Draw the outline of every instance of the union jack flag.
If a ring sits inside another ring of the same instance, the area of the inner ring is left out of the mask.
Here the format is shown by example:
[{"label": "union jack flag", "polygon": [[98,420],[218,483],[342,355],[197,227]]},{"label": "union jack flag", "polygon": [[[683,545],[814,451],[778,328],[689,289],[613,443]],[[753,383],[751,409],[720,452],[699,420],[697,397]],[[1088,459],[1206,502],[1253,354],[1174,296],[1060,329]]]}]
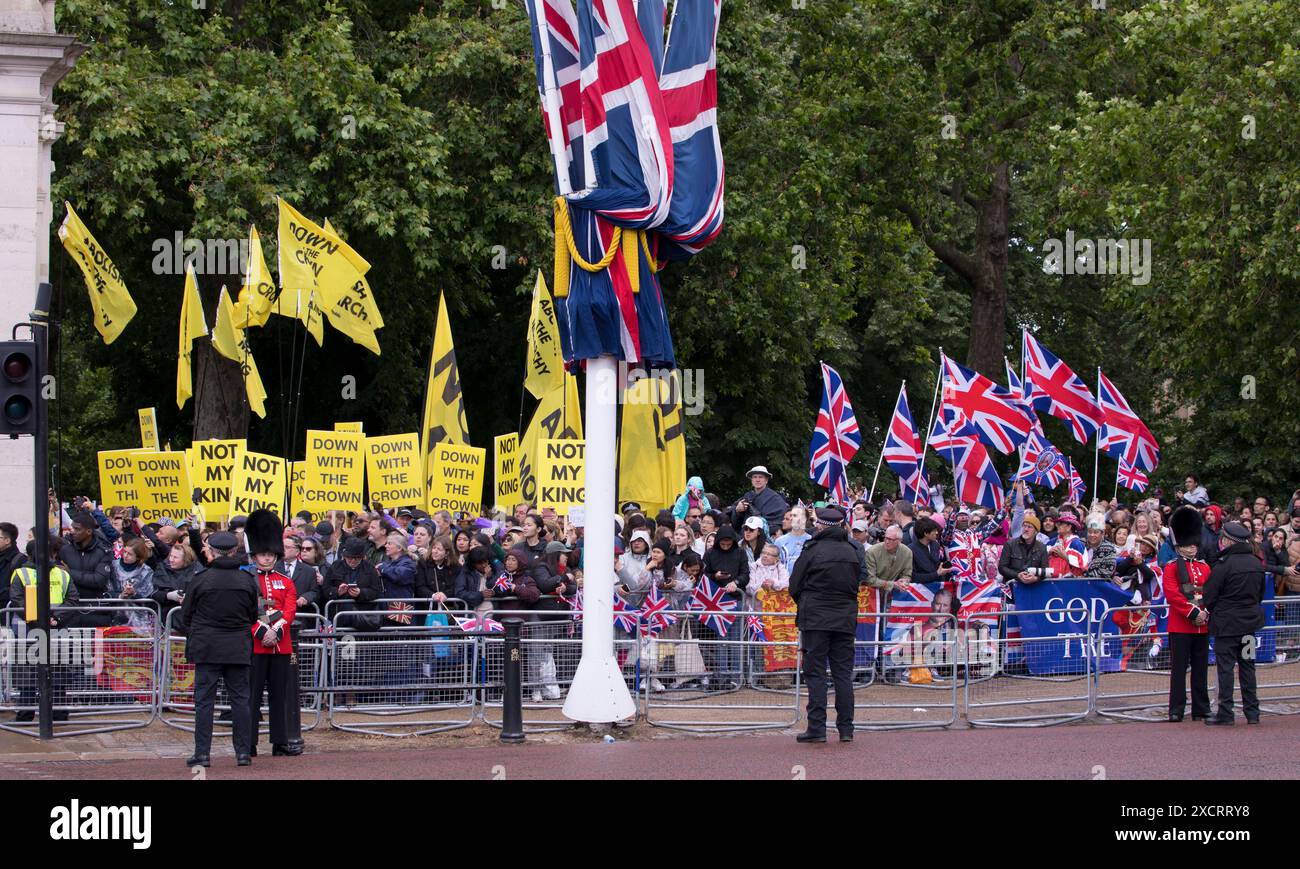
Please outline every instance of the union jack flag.
[{"label": "union jack flag", "polygon": [[1121,457],[1118,464],[1117,481],[1126,488],[1141,493],[1146,491],[1149,481],[1148,476],[1136,467],[1129,465],[1125,459]]},{"label": "union jack flag", "polygon": [[1025,413],[1014,395],[987,377],[965,367],[945,355],[944,362],[943,399],[945,406],[971,423],[985,443],[1005,454],[1010,453],[1026,440],[1033,427],[1030,416]]},{"label": "union jack flag", "polygon": [[1031,422],[1033,430],[1042,435],[1043,431],[1041,423],[1034,409],[1030,393],[1031,391],[1021,380],[1019,376],[1011,366],[1009,360],[1004,357],[1004,362],[1008,384],[1008,391],[1012,394],[1014,403],[1021,408]]},{"label": "union jack flag", "polygon": [[613,614],[614,626],[629,634],[635,634],[639,617],[639,611],[630,607],[619,595],[615,594],[613,601]]},{"label": "union jack flag", "polygon": [[1103,424],[1099,436],[1099,447],[1109,455],[1143,471],[1153,472],[1159,464],[1160,454],[1159,445],[1149,430],[1133,410],[1125,398],[1104,374],[1100,372],[1098,398],[1103,417]]},{"label": "union jack flag", "polygon": [[658,588],[653,588],[647,596],[639,615],[640,621],[650,636],[657,636],[660,632],[678,621],[677,617],[668,611],[669,601],[659,592]]},{"label": "union jack flag", "polygon": [[583,615],[583,596],[580,588],[572,598],[565,598],[562,594],[559,599],[568,605],[572,613],[573,620],[580,620]]},{"label": "union jack flag", "polygon": [[496,578],[493,586],[494,592],[504,593],[508,593],[515,590],[515,585],[511,580],[509,573],[503,573]]},{"label": "union jack flag", "polygon": [[930,446],[953,466],[958,499],[959,503],[977,504],[995,510],[1001,509],[1004,501],[1004,492],[1001,480],[985,448],[969,428],[960,424],[956,427],[958,432],[970,432],[964,434],[950,432],[943,422],[944,415],[940,414],[931,433]]},{"label": "union jack flag", "polygon": [[894,654],[901,650],[908,639],[913,626],[926,620],[933,614],[934,597],[944,586],[943,582],[927,583],[912,582],[906,586],[895,589],[890,595],[890,605],[886,619],[885,628],[889,643],[884,649],[885,654]]},{"label": "union jack flag", "polygon": [[958,594],[960,605],[958,619],[984,622],[991,625],[996,624],[998,613],[1003,607],[1003,589],[997,581],[975,573],[969,578],[962,579],[958,585]]},{"label": "union jack flag", "polygon": [[823,390],[820,408],[809,449],[810,467],[810,478],[829,492],[832,500],[841,503],[845,500],[846,478],[845,467],[861,446],[861,434],[853,409],[838,373],[828,365],[822,362]]},{"label": "union jack flag", "polygon": [[503,633],[505,629],[501,623],[487,616],[463,618],[452,614],[453,618],[461,630],[467,633],[472,633],[484,631],[492,633]]},{"label": "union jack flag", "polygon": [[[583,144],[583,119],[580,95],[580,76],[578,22],[571,0],[524,0],[530,19],[539,96],[547,139],[550,144],[557,184],[557,193],[582,190],[586,186],[584,174],[585,159],[575,159],[575,155],[585,155]],[[560,176],[567,176],[567,188],[559,183]]]},{"label": "union jack flag", "polygon": [[1067,476],[1065,462],[1063,456],[1038,430],[1031,434],[1024,448],[1017,478],[1025,480],[1036,485],[1044,485],[1055,489]]},{"label": "union jack flag", "polygon": [[736,617],[729,613],[737,608],[737,601],[726,597],[726,593],[706,577],[701,579],[688,603],[688,609],[700,613],[699,620],[701,624],[710,627],[718,636],[726,636]]},{"label": "union jack flag", "polygon": [[1034,407],[1066,421],[1078,443],[1086,443],[1102,425],[1102,412],[1091,392],[1079,377],[1062,361],[1039,343],[1027,330],[1022,335],[1027,384]]},{"label": "union jack flag", "polygon": [[909,407],[904,383],[900,388],[893,416],[887,434],[884,447],[884,460],[899,479],[902,498],[924,506],[929,506],[929,486],[923,462],[923,449]]},{"label": "union jack flag", "polygon": [[1087,488],[1083,480],[1077,472],[1069,458],[1064,459],[1069,474],[1070,500],[1075,503],[1082,504],[1087,491]]},{"label": "union jack flag", "polygon": [[751,641],[762,642],[771,642],[770,636],[762,617],[755,615],[749,615],[746,619],[746,624],[749,637]]}]

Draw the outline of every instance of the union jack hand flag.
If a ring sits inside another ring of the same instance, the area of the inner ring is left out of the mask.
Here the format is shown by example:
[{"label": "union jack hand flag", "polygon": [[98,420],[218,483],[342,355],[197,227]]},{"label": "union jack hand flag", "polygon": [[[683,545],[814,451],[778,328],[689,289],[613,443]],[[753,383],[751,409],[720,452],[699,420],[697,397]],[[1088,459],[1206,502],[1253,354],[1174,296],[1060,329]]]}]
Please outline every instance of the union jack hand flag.
[{"label": "union jack hand flag", "polygon": [[1102,412],[1091,392],[1080,378],[1061,360],[1040,344],[1027,330],[1022,335],[1027,384],[1034,407],[1066,421],[1078,443],[1086,443],[1102,425]]},{"label": "union jack hand flag", "polygon": [[503,573],[497,577],[493,585],[494,592],[504,593],[508,593],[515,590],[515,585],[511,580],[509,573]]},{"label": "union jack hand flag", "polygon": [[953,465],[958,502],[981,505],[994,510],[1000,510],[1004,501],[1004,492],[1001,480],[985,448],[967,426],[958,425],[958,431],[971,432],[967,434],[955,434],[945,427],[942,413],[935,421],[929,444],[943,458]]},{"label": "union jack hand flag", "polygon": [[1118,464],[1117,479],[1119,484],[1133,491],[1141,493],[1146,491],[1149,481],[1148,476],[1139,468],[1129,465],[1125,459],[1121,457]]},{"label": "union jack hand flag", "polygon": [[987,377],[965,367],[945,355],[944,360],[943,400],[946,407],[959,414],[977,430],[981,440],[1005,454],[1012,452],[1027,439],[1033,427],[1030,416],[1021,408],[1015,396]]},{"label": "union jack hand flag", "polygon": [[749,615],[746,619],[746,625],[750,641],[763,642],[771,642],[770,636],[762,617],[755,615]]},{"label": "union jack hand flag", "polygon": [[929,486],[923,462],[923,448],[917,433],[907,400],[905,383],[900,389],[884,445],[884,460],[899,479],[902,498],[924,506],[929,505]]},{"label": "union jack hand flag", "polygon": [[706,577],[701,579],[688,603],[688,609],[700,613],[699,620],[701,624],[710,627],[718,636],[726,636],[736,617],[730,614],[738,606],[736,601],[726,597],[726,593]]},{"label": "union jack hand flag", "polygon": [[1112,457],[1149,473],[1154,471],[1159,463],[1160,453],[1159,446],[1150,431],[1132,409],[1126,399],[1105,375],[1100,373],[1098,400],[1104,418],[1099,437],[1100,448]]},{"label": "union jack hand flag", "polygon": [[657,636],[660,632],[678,621],[677,617],[668,611],[669,601],[661,594],[657,588],[653,588],[647,596],[642,608],[639,613],[639,620],[650,636]]},{"label": "union jack hand flag", "polygon": [[629,634],[635,634],[639,617],[639,611],[631,608],[619,595],[615,593],[613,604],[613,617],[615,627],[620,629]]},{"label": "union jack hand flag", "polygon": [[828,491],[832,500],[841,503],[845,500],[846,478],[845,467],[861,446],[861,434],[853,409],[838,373],[828,365],[822,362],[823,390],[821,405],[809,450],[811,479]]},{"label": "union jack hand flag", "polygon": [[1025,445],[1017,478],[1025,480],[1036,485],[1043,485],[1054,488],[1066,479],[1067,473],[1063,456],[1040,432],[1034,431]]},{"label": "union jack hand flag", "polygon": [[1083,480],[1077,472],[1069,458],[1065,458],[1065,461],[1069,476],[1070,494],[1070,500],[1075,503],[1082,504],[1087,491],[1087,488]]},{"label": "union jack hand flag", "polygon": [[452,614],[452,617],[463,632],[470,633],[484,631],[492,633],[503,633],[505,629],[501,623],[487,616],[463,618]]},{"label": "union jack hand flag", "polygon": [[583,596],[582,591],[580,588],[575,594],[573,598],[567,598],[561,597],[569,606],[574,620],[580,620],[583,616]]}]

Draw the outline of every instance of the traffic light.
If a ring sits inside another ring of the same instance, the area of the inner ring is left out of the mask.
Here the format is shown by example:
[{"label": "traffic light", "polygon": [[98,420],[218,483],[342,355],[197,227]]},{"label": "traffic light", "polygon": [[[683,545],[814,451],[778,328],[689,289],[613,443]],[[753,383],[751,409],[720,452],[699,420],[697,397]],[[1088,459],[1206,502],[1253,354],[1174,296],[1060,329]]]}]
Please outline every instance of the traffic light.
[{"label": "traffic light", "polygon": [[36,374],[37,346],[35,341],[0,342],[0,435],[36,434],[37,402],[39,398],[39,387]]}]

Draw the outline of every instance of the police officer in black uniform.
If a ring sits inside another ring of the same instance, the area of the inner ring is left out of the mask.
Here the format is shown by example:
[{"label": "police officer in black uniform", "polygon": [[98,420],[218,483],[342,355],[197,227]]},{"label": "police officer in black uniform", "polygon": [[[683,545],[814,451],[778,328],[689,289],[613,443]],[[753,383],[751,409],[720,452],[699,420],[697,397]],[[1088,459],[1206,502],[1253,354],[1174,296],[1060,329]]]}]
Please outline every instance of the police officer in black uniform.
[{"label": "police officer in black uniform", "polygon": [[862,549],[849,539],[844,524],[845,514],[834,507],[817,510],[816,533],[804,546],[790,581],[789,591],[797,606],[797,619],[803,651],[803,677],[808,686],[807,730],[795,738],[801,743],[826,741],[826,672],[828,658],[836,695],[836,724],[841,742],[851,742],[853,738],[854,695],[852,682],[859,585],[864,571]]},{"label": "police officer in black uniform", "polygon": [[186,656],[195,666],[195,752],[187,761],[188,766],[209,766],[214,707],[219,679],[224,680],[232,709],[233,740],[238,766],[249,766],[252,741],[250,703],[250,669],[253,650],[253,625],[258,619],[258,591],[254,578],[240,567],[243,562],[235,535],[228,532],[216,532],[208,539],[209,565],[191,580],[182,605],[180,624],[186,636]]},{"label": "police officer in black uniform", "polygon": [[1242,523],[1230,522],[1225,524],[1220,534],[1222,542],[1227,545],[1218,553],[1203,591],[1203,604],[1209,615],[1209,630],[1214,639],[1218,685],[1218,714],[1206,718],[1206,725],[1230,725],[1234,723],[1233,703],[1234,669],[1239,667],[1243,710],[1248,724],[1260,724],[1260,709],[1256,689],[1255,656],[1255,633],[1265,625],[1262,603],[1265,577],[1262,561],[1253,552],[1250,532]]}]

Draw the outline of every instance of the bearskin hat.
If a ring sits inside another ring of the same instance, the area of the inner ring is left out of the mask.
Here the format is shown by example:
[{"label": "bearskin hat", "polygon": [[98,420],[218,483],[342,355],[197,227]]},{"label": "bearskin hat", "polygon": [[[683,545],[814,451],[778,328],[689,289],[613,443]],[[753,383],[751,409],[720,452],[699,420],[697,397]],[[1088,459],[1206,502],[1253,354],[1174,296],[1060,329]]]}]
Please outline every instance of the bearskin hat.
[{"label": "bearskin hat", "polygon": [[283,524],[275,513],[265,509],[258,509],[249,514],[245,527],[245,535],[250,555],[269,552],[283,558]]}]

